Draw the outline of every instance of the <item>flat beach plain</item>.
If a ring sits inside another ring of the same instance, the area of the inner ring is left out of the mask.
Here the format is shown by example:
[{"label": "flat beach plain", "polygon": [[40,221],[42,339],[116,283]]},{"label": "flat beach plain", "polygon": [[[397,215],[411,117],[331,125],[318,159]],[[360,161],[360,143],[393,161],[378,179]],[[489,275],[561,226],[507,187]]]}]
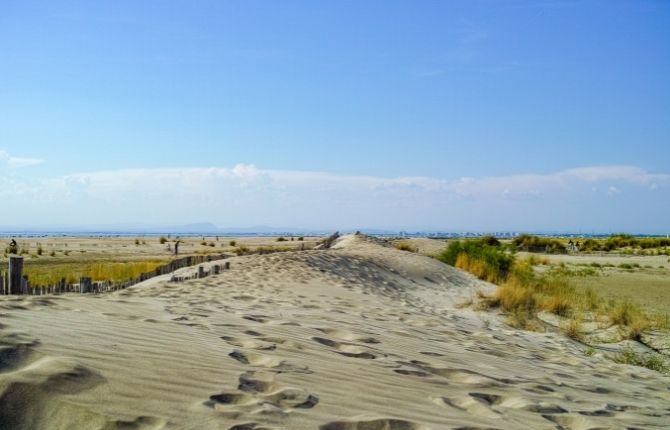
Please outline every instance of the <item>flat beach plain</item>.
[{"label": "flat beach plain", "polygon": [[[480,290],[490,292],[495,287],[426,256],[400,251],[380,241],[362,236],[345,236],[331,249],[232,257],[230,270],[205,278],[172,284],[167,276],[155,278],[126,290],[102,295],[0,297],[0,429],[230,429],[412,430],[472,428],[525,429],[666,428],[670,418],[670,378],[645,368],[618,364],[600,354],[584,355],[585,346],[553,332],[537,333],[510,329],[500,316],[458,306]],[[184,274],[197,270],[185,267]]]}]

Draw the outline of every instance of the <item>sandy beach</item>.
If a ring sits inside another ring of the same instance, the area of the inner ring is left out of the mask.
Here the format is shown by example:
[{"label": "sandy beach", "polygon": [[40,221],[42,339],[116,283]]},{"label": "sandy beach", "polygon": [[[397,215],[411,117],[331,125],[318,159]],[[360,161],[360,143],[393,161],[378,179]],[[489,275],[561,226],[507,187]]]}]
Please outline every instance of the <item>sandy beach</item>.
[{"label": "sandy beach", "polygon": [[[535,429],[666,428],[670,420],[670,378],[648,369],[615,363],[599,353],[587,357],[584,345],[553,332],[537,333],[511,329],[498,314],[460,307],[479,290],[491,292],[495,287],[427,256],[400,251],[377,239],[353,235],[341,237],[331,249],[230,257],[230,270],[202,279],[170,283],[171,275],[155,278],[123,291],[106,294],[0,298],[0,427],[4,429],[103,429],[350,430]],[[184,268],[180,274],[194,273],[198,268]]]}]

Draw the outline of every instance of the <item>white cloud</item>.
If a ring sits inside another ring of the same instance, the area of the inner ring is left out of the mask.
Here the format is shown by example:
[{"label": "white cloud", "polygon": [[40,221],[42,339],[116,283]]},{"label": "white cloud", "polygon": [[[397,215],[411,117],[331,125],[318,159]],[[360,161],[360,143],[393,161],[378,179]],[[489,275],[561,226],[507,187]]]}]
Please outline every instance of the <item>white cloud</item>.
[{"label": "white cloud", "polygon": [[611,196],[615,195],[620,194],[621,191],[616,187],[614,186],[610,186],[607,191],[610,196]]},{"label": "white cloud", "polygon": [[[670,174],[653,174],[631,166],[606,166],[571,169],[549,174],[523,174],[490,177],[446,179],[421,176],[407,177],[348,176],[315,171],[272,170],[242,164],[231,167],[133,169],[89,172],[42,180],[0,179],[5,206],[24,211],[16,220],[0,213],[0,225],[22,222],[43,223],[98,223],[147,222],[163,224],[209,221],[226,226],[273,225],[317,228],[344,226],[378,227],[391,226],[432,226],[442,228],[505,228],[541,226],[559,228],[569,222],[580,223],[628,220],[625,209],[639,205],[611,206],[648,195],[649,202],[665,201],[657,194],[670,192]],[[620,194],[618,199],[607,199],[612,194]],[[623,193],[632,186],[637,192]],[[650,217],[662,211],[649,211]]]},{"label": "white cloud", "polygon": [[32,166],[41,164],[45,161],[35,158],[30,158],[14,157],[4,150],[0,150],[0,164],[5,165],[11,168],[18,168]]}]

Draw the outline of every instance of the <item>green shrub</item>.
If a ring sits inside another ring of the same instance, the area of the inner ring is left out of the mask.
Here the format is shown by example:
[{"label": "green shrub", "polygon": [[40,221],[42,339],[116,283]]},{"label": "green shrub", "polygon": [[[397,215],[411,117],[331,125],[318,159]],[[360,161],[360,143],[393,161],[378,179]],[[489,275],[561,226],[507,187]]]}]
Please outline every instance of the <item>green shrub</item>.
[{"label": "green shrub", "polygon": [[515,238],[512,243],[517,249],[529,252],[567,253],[565,245],[556,239],[535,236],[524,234]]},{"label": "green shrub", "polygon": [[643,367],[663,373],[667,374],[670,373],[670,367],[664,358],[656,354],[649,354],[643,355],[636,352],[631,348],[626,348],[619,353],[613,360],[619,363]]},{"label": "green shrub", "polygon": [[236,242],[235,240],[231,240],[230,242],[229,240],[229,246],[234,247],[236,246]]},{"label": "green shrub", "polygon": [[417,252],[417,249],[408,243],[403,241],[398,241],[400,242],[396,242],[393,244],[395,248],[402,251],[413,252]]},{"label": "green shrub", "polygon": [[483,244],[490,246],[494,246],[496,247],[501,246],[501,242],[495,237],[491,235],[487,235],[485,236],[484,236],[480,239]]},{"label": "green shrub", "polygon": [[514,256],[500,249],[500,247],[488,245],[481,240],[466,240],[462,241],[451,241],[446,249],[436,257],[447,264],[461,268],[470,272],[481,279],[496,283],[504,281],[511,268],[514,261]]}]

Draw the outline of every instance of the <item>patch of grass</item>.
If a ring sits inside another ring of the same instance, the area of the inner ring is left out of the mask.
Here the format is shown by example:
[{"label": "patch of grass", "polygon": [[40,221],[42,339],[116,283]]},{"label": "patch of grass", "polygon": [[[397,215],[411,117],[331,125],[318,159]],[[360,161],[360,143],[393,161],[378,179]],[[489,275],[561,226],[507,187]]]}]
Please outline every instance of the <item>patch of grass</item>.
[{"label": "patch of grass", "polygon": [[550,265],[550,260],[546,257],[540,257],[535,255],[531,255],[526,258],[526,261],[529,265],[533,266],[542,265]]},{"label": "patch of grass", "polygon": [[584,341],[584,333],[582,327],[582,321],[580,315],[575,314],[570,318],[565,321],[561,324],[561,328],[565,335],[574,340],[580,341]]},{"label": "patch of grass", "polygon": [[393,244],[396,249],[403,251],[411,252],[415,253],[419,250],[408,243],[404,241],[398,241]]},{"label": "patch of grass", "polygon": [[559,240],[551,238],[534,236],[532,235],[524,234],[515,238],[512,243],[517,249],[529,252],[543,252],[555,254],[558,253],[566,253],[567,251],[566,246]]},{"label": "patch of grass", "polygon": [[278,237],[276,240],[277,242],[281,242],[286,241],[286,238],[282,237]]},{"label": "patch of grass", "polygon": [[664,358],[656,354],[647,354],[643,355],[636,352],[631,348],[626,348],[614,357],[614,361],[622,364],[626,364],[643,367],[660,372],[661,373],[670,374],[670,366]]},{"label": "patch of grass", "polygon": [[116,282],[121,282],[138,277],[142,273],[153,271],[159,266],[166,263],[166,261],[151,260],[153,261],[119,262],[100,262],[39,265],[27,266],[25,272],[29,279],[32,285],[50,285],[58,283],[61,279],[65,278],[67,283],[77,283],[81,277],[91,277],[93,281],[104,281],[108,280]]},{"label": "patch of grass", "polygon": [[250,253],[250,249],[244,245],[240,245],[240,246],[236,248],[233,252],[237,255],[239,256],[248,254]]},{"label": "patch of grass", "polygon": [[230,240],[229,242],[229,246],[234,247],[236,246],[236,241],[234,240]]},{"label": "patch of grass", "polygon": [[514,261],[514,256],[502,250],[498,247],[489,245],[480,240],[467,240],[465,241],[456,241],[450,242],[446,250],[437,255],[437,259],[449,264],[470,272],[479,278],[489,282],[498,283],[504,281],[511,268]]},{"label": "patch of grass", "polygon": [[561,264],[543,273],[536,273],[528,260],[518,260],[501,248],[489,246],[479,241],[454,241],[438,258],[457,267],[468,271],[481,279],[496,283],[498,287],[494,295],[490,296],[478,293],[478,309],[500,308],[508,317],[511,326],[528,329],[537,329],[538,325],[537,313],[541,311],[552,313],[565,319],[560,328],[571,338],[579,340],[584,339],[581,327],[582,316],[587,312],[597,321],[602,321],[606,327],[611,324],[618,325],[624,337],[640,341],[643,334],[653,329],[668,328],[670,324],[668,316],[651,316],[644,312],[629,300],[615,301],[605,305],[592,288],[576,288],[572,279],[577,276],[591,276],[597,273],[593,267],[587,266],[576,270]]}]

